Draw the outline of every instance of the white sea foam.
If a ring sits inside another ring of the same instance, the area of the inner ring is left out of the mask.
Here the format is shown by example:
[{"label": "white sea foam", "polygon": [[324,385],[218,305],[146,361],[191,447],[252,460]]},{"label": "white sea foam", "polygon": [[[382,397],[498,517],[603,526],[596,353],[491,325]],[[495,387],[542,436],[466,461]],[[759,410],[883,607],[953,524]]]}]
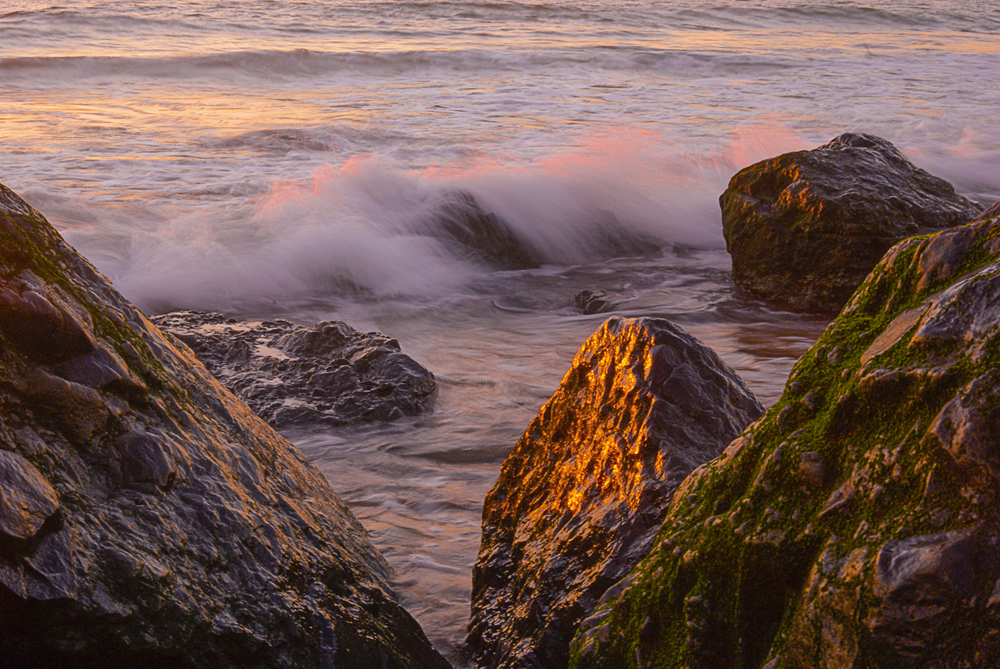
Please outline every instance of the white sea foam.
[{"label": "white sea foam", "polygon": [[[168,203],[144,207],[116,202],[96,203],[85,199],[47,198],[42,192],[28,194],[61,225],[68,239],[99,265],[125,294],[146,309],[192,308],[226,310],[237,304],[278,301],[326,294],[383,296],[441,296],[489,270],[489,264],[475,261],[475,253],[448,245],[440,220],[442,210],[456,192],[470,193],[486,213],[494,214],[519,239],[539,253],[543,263],[568,265],[605,260],[616,254],[606,241],[615,237],[647,239],[661,245],[721,247],[717,198],[730,174],[746,162],[803,146],[803,141],[785,128],[763,127],[734,135],[725,150],[708,155],[684,155],[676,144],[651,133],[620,131],[590,138],[583,146],[528,165],[487,163],[413,170],[374,157],[354,157],[337,166],[322,164],[306,179],[274,181],[250,197],[184,204]],[[272,146],[276,141],[313,146],[318,136],[281,132],[239,138],[239,142]]]},{"label": "white sea foam", "polygon": [[[240,304],[301,299],[319,294],[438,297],[460,288],[490,268],[447,243],[438,219],[445,204],[456,191],[470,193],[485,212],[494,214],[517,237],[540,254],[542,262],[569,266],[613,257],[606,243],[609,234],[651,239],[659,244],[708,248],[722,246],[717,199],[729,177],[742,166],[785,151],[807,148],[809,144],[787,127],[765,123],[741,129],[710,152],[650,132],[621,129],[582,139],[576,147],[530,163],[482,161],[414,169],[375,156],[354,156],[336,166],[322,162],[306,177],[263,182],[242,195],[224,188],[206,201],[153,203],[144,207],[116,202],[96,203],[83,198],[52,198],[32,191],[36,204],[60,224],[68,238],[110,276],[124,293],[146,309],[190,308],[226,310]],[[973,135],[946,150],[913,152],[915,161],[976,191],[996,189],[995,170],[984,172],[982,167],[1000,164],[1000,150],[983,148]],[[251,132],[226,141],[224,145],[273,152],[312,151],[325,156],[345,139],[326,131]]]}]

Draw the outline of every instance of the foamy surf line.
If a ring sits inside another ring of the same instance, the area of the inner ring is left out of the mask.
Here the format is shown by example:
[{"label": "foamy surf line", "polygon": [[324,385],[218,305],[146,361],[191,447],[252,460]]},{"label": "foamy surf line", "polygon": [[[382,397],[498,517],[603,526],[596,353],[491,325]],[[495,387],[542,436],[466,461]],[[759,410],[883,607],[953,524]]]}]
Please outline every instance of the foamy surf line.
[{"label": "foamy surf line", "polygon": [[673,202],[662,192],[653,195],[599,173],[567,169],[561,172],[492,172],[456,178],[417,176],[378,163],[354,160],[338,168],[320,167],[309,182],[279,181],[249,205],[232,210],[196,211],[137,228],[132,221],[122,223],[130,228],[89,236],[84,226],[61,220],[69,239],[83,248],[125,235],[131,240],[118,257],[91,247],[94,257],[107,259],[100,268],[136,303],[156,311],[169,307],[225,309],[231,302],[249,299],[278,300],[323,292],[379,296],[438,295],[454,290],[487,270],[528,268],[548,264],[569,265],[652,251],[667,243],[714,247],[722,243],[718,231],[705,223],[714,208],[714,190],[706,188],[702,200],[694,202],[678,188]]},{"label": "foamy surf line", "polygon": [[[805,140],[782,126],[760,126],[744,129],[710,151],[651,132],[617,129],[583,139],[576,146],[540,160],[437,165],[417,170],[369,154],[356,154],[338,165],[322,164],[306,176],[275,180],[250,197],[176,198],[142,206],[92,203],[83,195],[53,205],[54,219],[72,244],[83,250],[134,302],[151,312],[179,308],[226,310],[235,304],[303,299],[310,296],[441,297],[492,271],[594,263],[622,256],[649,254],[666,245],[719,249],[723,245],[717,198],[738,168],[780,153],[809,147]],[[959,150],[915,153],[971,178],[998,172],[986,169],[1000,163],[1000,152],[983,151],[962,163]],[[284,130],[272,140],[303,143],[301,135]],[[266,133],[245,140],[272,146]],[[995,178],[985,188],[1000,190]]]}]

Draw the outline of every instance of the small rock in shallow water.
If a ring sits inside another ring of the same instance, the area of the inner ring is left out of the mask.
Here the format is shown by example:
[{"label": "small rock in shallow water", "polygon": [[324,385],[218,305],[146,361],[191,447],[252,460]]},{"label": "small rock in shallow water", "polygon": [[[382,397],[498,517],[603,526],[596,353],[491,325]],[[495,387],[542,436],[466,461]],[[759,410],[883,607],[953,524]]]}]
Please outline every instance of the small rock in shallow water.
[{"label": "small rock in shallow water", "polygon": [[583,290],[576,294],[574,301],[576,306],[583,314],[588,315],[603,313],[610,311],[617,305],[609,299],[607,291]]},{"label": "small rock in shallow water", "polygon": [[276,427],[285,427],[301,423],[323,423],[335,425],[394,420],[406,415],[415,415],[431,408],[437,389],[433,374],[400,351],[398,341],[377,333],[361,333],[342,322],[322,322],[307,328],[282,319],[259,322],[238,322],[226,320],[221,314],[181,311],[154,317],[153,322],[189,345],[198,357],[221,382],[241,397],[263,418]]}]

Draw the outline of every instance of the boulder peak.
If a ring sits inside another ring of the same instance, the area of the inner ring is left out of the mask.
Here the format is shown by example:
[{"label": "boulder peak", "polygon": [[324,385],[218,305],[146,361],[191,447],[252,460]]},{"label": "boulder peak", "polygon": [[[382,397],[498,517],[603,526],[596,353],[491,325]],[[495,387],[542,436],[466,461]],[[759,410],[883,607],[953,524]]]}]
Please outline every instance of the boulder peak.
[{"label": "boulder peak", "polygon": [[906,237],[966,224],[983,211],[980,206],[955,193],[951,184],[913,165],[889,141],[872,135],[847,133],[816,149],[789,153],[751,165],[735,174],[720,199],[724,234],[733,265],[732,276],[738,287],[753,296],[790,310],[836,313],[890,247]]}]

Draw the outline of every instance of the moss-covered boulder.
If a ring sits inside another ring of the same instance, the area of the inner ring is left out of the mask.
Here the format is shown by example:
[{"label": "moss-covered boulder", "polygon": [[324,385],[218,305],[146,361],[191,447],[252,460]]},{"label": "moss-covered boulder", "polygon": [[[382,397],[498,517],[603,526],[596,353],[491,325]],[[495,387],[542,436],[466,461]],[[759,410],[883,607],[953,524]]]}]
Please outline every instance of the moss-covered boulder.
[{"label": "moss-covered boulder", "polygon": [[732,262],[732,277],[739,287],[751,295],[792,310],[836,314],[889,248],[906,237],[966,224],[978,215],[983,208],[957,194],[950,184],[911,164],[889,141],[870,135],[847,133],[814,150],[789,153],[746,167],[735,175],[720,198],[724,234]]},{"label": "moss-covered boulder", "polygon": [[175,346],[63,240],[41,216],[9,190],[0,185],[0,656],[3,667],[339,668],[407,668],[448,667],[389,589],[386,563],[369,542],[363,529],[313,465],[214,379],[185,346]]},{"label": "moss-covered boulder", "polygon": [[971,225],[901,243],[888,253],[816,344],[795,366],[781,400],[712,462],[693,472],[678,490],[649,557],[633,572],[630,587],[578,633],[573,648],[572,667],[619,669],[642,667],[744,669],[983,668],[1000,666],[1000,260],[1000,217],[994,210]]},{"label": "moss-covered boulder", "polygon": [[499,478],[484,504],[482,545],[474,572],[469,644],[480,666],[514,669],[558,669],[566,666],[570,641],[580,621],[590,614],[609,588],[630,571],[649,550],[676,486],[696,467],[714,457],[763,410],[735,372],[696,339],[665,319],[611,319],[583,344],[558,390],[540,411],[504,463]]}]

